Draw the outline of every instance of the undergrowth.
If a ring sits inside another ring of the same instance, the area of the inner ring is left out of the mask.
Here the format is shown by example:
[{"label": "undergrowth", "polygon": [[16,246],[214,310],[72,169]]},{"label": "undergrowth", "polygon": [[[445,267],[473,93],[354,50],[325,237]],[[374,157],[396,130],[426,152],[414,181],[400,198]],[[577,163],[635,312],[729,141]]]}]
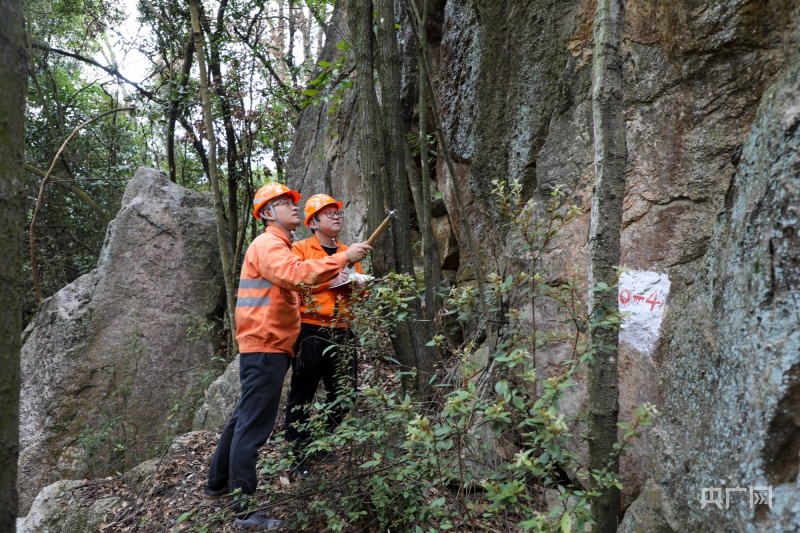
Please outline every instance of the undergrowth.
[{"label": "undergrowth", "polygon": [[[261,509],[293,501],[287,530],[353,532],[366,531],[430,532],[443,531],[585,531],[592,522],[589,501],[606,487],[622,485],[617,475],[607,470],[591,471],[584,465],[586,413],[564,407],[586,371],[597,351],[590,332],[600,325],[618,326],[622,317],[616,309],[587,309],[587,291],[617,291],[603,283],[588,288],[578,268],[566,269],[569,275],[545,277],[540,271],[543,256],[557,243],[559,231],[579,214],[578,208],[565,206],[564,195],[556,189],[543,205],[521,201],[520,187],[496,182],[494,193],[508,224],[509,238],[517,243],[530,268],[509,275],[491,274],[486,281],[487,294],[480,295],[470,283],[443,289],[447,328],[442,327],[430,341],[446,354],[426,394],[413,396],[402,389],[403,375],[393,358],[389,339],[394,323],[417,320],[410,313],[412,299],[423,299],[422,289],[414,278],[393,274],[372,283],[354,311],[360,361],[370,369],[360,377],[357,390],[351,389],[339,399],[351,412],[330,435],[325,428],[326,411],[337,407],[317,402],[308,428],[314,438],[307,452],[336,451],[341,469],[315,471],[314,478],[257,503]],[[614,454],[622,454],[657,412],[653,406],[643,404],[632,421],[620,422],[620,438]],[[292,457],[284,453],[264,461],[260,471],[270,485],[289,468]],[[480,316],[476,302],[483,297],[491,316]],[[460,325],[463,335],[453,335],[453,323]]]}]

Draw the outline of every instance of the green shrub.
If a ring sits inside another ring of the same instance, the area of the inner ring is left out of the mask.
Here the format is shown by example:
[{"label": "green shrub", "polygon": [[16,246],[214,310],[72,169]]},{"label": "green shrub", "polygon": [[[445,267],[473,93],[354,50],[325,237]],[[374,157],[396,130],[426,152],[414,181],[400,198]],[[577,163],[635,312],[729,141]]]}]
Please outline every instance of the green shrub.
[{"label": "green shrub", "polygon": [[[577,268],[566,279],[546,280],[537,270],[542,257],[556,241],[559,230],[578,215],[577,208],[564,206],[564,195],[556,189],[544,207],[520,201],[520,187],[494,183],[498,202],[509,223],[509,238],[519,240],[532,268],[510,275],[490,274],[485,296],[470,285],[445,290],[446,310],[467,330],[463,342],[455,344],[444,330],[430,340],[448,354],[431,386],[431,395],[414,398],[402,390],[402,376],[393,360],[389,338],[394,323],[414,319],[409,313],[411,300],[422,297],[422,290],[410,276],[392,274],[371,284],[368,296],[355,308],[358,345],[363,371],[357,395],[352,389],[340,400],[351,405],[351,413],[332,434],[327,434],[323,423],[327,406],[318,402],[308,427],[315,437],[308,451],[336,450],[343,468],[316,471],[313,483],[302,484],[286,497],[308,503],[294,506],[292,527],[298,530],[427,532],[457,530],[585,531],[592,522],[588,501],[606,486],[621,486],[618,478],[606,470],[588,472],[577,452],[589,437],[580,432],[586,413],[568,413],[561,405],[570,388],[576,386],[596,352],[589,333],[600,324],[620,324],[620,314],[600,309],[586,310],[587,291],[617,291],[617,287],[587,286]],[[622,437],[615,449],[619,455],[651,420],[656,409],[645,404],[631,422],[621,423]],[[261,473],[275,477],[290,464],[288,456],[265,461]],[[551,361],[547,376],[536,361],[557,351],[560,355],[556,371]],[[542,309],[559,319],[537,324],[533,318]],[[480,317],[475,299],[483,296],[491,315]],[[479,348],[488,353],[486,363],[474,361]],[[480,339],[496,339],[495,346],[480,346]],[[491,335],[482,335],[488,323]]]}]

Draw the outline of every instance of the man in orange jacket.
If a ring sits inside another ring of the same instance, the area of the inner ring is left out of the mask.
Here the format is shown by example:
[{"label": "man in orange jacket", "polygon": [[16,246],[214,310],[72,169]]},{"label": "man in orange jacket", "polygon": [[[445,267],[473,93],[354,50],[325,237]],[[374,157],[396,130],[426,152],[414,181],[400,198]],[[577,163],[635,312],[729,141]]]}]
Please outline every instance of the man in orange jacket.
[{"label": "man in orange jacket", "polygon": [[254,198],[254,217],[265,222],[265,231],[252,242],[245,255],[241,273],[235,313],[236,337],[240,350],[240,367],[241,395],[233,415],[221,434],[209,471],[205,495],[211,497],[232,494],[234,511],[238,514],[234,526],[272,529],[281,524],[261,511],[249,513],[250,498],[257,488],[257,473],[256,468],[258,451],[270,435],[276,419],[283,382],[300,328],[299,293],[306,286],[327,281],[337,276],[347,264],[359,261],[372,249],[364,243],[355,244],[346,251],[310,261],[303,261],[291,251],[290,236],[302,221],[296,207],[301,195],[278,183],[270,183],[259,189]]},{"label": "man in orange jacket", "polygon": [[[292,362],[292,378],[286,406],[285,437],[294,449],[296,463],[291,473],[305,479],[311,475],[307,454],[304,450],[310,439],[307,427],[310,417],[309,409],[321,379],[327,392],[326,401],[330,410],[326,423],[329,430],[333,430],[341,421],[347,411],[342,389],[355,387],[357,368],[354,337],[349,327],[351,316],[348,308],[353,284],[349,280],[350,269],[346,269],[335,279],[312,287],[305,303],[301,303],[301,328]],[[336,239],[343,227],[342,203],[327,194],[318,194],[309,198],[304,206],[305,223],[315,234],[311,237],[293,244],[292,251],[304,260],[317,260],[348,251],[348,247]],[[363,275],[360,263],[355,263],[353,271]]]}]

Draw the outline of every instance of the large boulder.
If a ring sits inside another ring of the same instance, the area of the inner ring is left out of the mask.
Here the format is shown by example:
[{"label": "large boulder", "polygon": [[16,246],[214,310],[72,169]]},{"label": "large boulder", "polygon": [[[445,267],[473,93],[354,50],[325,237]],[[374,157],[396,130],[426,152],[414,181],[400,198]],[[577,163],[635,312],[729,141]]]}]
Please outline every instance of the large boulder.
[{"label": "large boulder", "polygon": [[69,533],[85,533],[89,531],[98,531],[107,515],[119,498],[111,496],[95,500],[88,505],[74,501],[81,499],[79,492],[84,485],[83,481],[69,480],[61,480],[45,487],[36,497],[27,516],[17,520],[17,533],[46,533],[50,532]]},{"label": "large boulder", "polygon": [[680,311],[665,322],[666,344],[661,352],[663,414],[651,435],[654,451],[653,479],[629,511],[620,531],[800,531],[800,352],[800,152],[800,54],[794,52],[794,62],[764,96],[734,178],[729,186],[703,266],[691,287],[674,304]]},{"label": "large boulder", "polygon": [[23,334],[19,477],[20,509],[24,514],[39,490],[57,480],[124,470],[134,461],[153,453],[170,433],[187,427],[193,400],[201,395],[196,388],[217,348],[212,330],[218,326],[225,300],[211,195],[172,184],[162,172],[141,167],[128,183],[119,214],[109,226],[97,268],[44,301]]}]

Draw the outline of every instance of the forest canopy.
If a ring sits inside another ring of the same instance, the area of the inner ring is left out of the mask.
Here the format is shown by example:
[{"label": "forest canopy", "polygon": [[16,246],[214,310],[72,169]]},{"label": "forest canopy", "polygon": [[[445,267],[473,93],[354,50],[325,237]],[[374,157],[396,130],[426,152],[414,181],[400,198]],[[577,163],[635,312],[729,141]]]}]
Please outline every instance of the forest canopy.
[{"label": "forest canopy", "polygon": [[[43,191],[35,226],[35,257],[42,296],[45,298],[95,267],[109,221],[115,217],[127,181],[139,165],[150,166],[167,172],[171,180],[192,189],[209,190],[208,133],[202,116],[197,46],[192,36],[189,4],[148,0],[131,3],[113,0],[58,0],[54,2],[30,1],[26,6],[29,83],[25,121],[26,135],[26,194],[30,224],[42,180],[63,142],[79,125],[103,113],[109,114],[77,132],[59,159]],[[226,0],[198,5],[207,65],[207,85],[212,88],[215,143],[221,176],[220,184],[229,232],[241,248],[248,221],[246,207],[261,182],[284,179],[284,165],[299,112],[314,91],[306,90],[314,74],[332,4],[325,0],[282,0],[255,3]],[[24,322],[29,321],[38,304],[28,258],[25,268]],[[132,107],[133,111],[112,111]]]}]

